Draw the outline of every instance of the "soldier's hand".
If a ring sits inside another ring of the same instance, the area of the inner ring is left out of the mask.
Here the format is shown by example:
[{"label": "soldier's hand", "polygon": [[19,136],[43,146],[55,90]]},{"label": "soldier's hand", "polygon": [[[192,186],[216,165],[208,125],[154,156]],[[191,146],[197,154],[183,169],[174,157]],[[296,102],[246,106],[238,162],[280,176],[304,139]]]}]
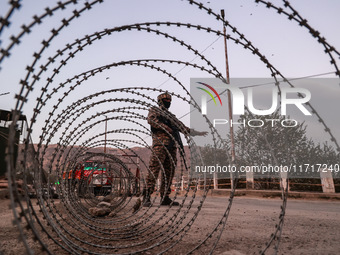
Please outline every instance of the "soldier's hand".
[{"label": "soldier's hand", "polygon": [[209,133],[206,131],[202,131],[202,132],[194,130],[195,129],[191,129],[190,132],[191,135],[194,136],[205,136]]},{"label": "soldier's hand", "polygon": [[205,136],[209,133],[206,131],[201,131],[203,132],[199,132],[199,136]]}]

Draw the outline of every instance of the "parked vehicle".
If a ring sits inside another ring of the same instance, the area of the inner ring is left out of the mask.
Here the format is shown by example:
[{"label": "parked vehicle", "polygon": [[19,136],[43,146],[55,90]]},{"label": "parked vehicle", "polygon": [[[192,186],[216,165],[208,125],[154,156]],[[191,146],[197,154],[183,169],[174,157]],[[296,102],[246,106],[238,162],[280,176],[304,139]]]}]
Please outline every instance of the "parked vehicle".
[{"label": "parked vehicle", "polygon": [[80,195],[82,195],[88,192],[92,192],[95,195],[105,195],[111,192],[113,187],[112,182],[112,177],[106,166],[103,162],[97,161],[87,161],[83,163],[80,163],[72,170],[67,173],[65,172],[63,175],[63,179],[66,180],[66,174],[68,174],[68,178],[67,178],[77,190]]},{"label": "parked vehicle", "polygon": [[27,193],[30,198],[36,198],[37,196],[36,191],[33,186],[32,184],[27,184],[27,192],[29,193]]},{"label": "parked vehicle", "polygon": [[[41,193],[43,197],[44,198],[46,199],[50,197],[55,199],[60,197],[59,196],[55,186],[51,184],[49,185],[44,184],[42,188],[41,189]],[[37,191],[32,184],[28,184],[27,186],[28,196],[31,198],[36,198],[37,196]]]}]

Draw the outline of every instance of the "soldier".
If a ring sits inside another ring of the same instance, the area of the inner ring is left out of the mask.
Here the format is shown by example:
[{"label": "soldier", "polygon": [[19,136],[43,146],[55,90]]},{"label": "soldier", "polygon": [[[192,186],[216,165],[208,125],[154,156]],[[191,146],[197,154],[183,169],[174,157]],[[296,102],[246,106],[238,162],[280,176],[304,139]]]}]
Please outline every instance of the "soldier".
[{"label": "soldier", "polygon": [[151,206],[150,196],[153,192],[160,170],[162,173],[160,192],[161,196],[161,205],[179,205],[179,202],[174,202],[168,197],[171,192],[171,185],[174,175],[177,162],[177,149],[176,142],[180,147],[182,153],[183,151],[183,145],[179,133],[180,132],[186,135],[191,135],[193,136],[198,135],[203,136],[207,135],[207,132],[199,132],[185,126],[182,122],[177,119],[175,115],[169,112],[169,108],[171,104],[171,95],[167,92],[158,95],[157,99],[159,107],[154,106],[150,108],[147,120],[151,127],[152,138],[153,140],[152,149],[152,153],[149,164],[149,171],[146,182],[147,186],[143,191],[143,206],[147,207]]}]

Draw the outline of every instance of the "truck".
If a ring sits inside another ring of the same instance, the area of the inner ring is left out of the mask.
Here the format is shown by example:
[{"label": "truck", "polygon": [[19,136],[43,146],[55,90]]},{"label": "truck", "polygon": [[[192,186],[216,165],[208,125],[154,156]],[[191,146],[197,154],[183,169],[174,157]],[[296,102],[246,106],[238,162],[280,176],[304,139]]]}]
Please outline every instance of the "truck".
[{"label": "truck", "polygon": [[74,169],[63,173],[63,179],[65,180],[67,179],[72,185],[78,191],[79,195],[84,195],[87,193],[93,193],[95,196],[100,195],[106,195],[112,192],[113,186],[113,178],[111,172],[105,163],[100,161],[87,161],[77,164]]}]

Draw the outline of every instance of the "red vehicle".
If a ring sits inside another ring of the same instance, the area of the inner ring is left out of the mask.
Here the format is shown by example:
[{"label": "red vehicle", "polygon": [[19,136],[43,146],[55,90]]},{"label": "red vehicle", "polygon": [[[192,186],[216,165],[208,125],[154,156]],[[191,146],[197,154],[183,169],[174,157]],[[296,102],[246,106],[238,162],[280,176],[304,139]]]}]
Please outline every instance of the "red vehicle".
[{"label": "red vehicle", "polygon": [[[92,192],[96,195],[103,195],[107,194],[111,192],[113,187],[112,182],[112,177],[110,173],[104,163],[97,161],[87,161],[84,163],[79,163],[75,168],[75,169],[68,172],[68,179],[73,180],[78,187],[79,193],[83,193]],[[63,174],[63,180],[66,176],[66,173]]]}]

